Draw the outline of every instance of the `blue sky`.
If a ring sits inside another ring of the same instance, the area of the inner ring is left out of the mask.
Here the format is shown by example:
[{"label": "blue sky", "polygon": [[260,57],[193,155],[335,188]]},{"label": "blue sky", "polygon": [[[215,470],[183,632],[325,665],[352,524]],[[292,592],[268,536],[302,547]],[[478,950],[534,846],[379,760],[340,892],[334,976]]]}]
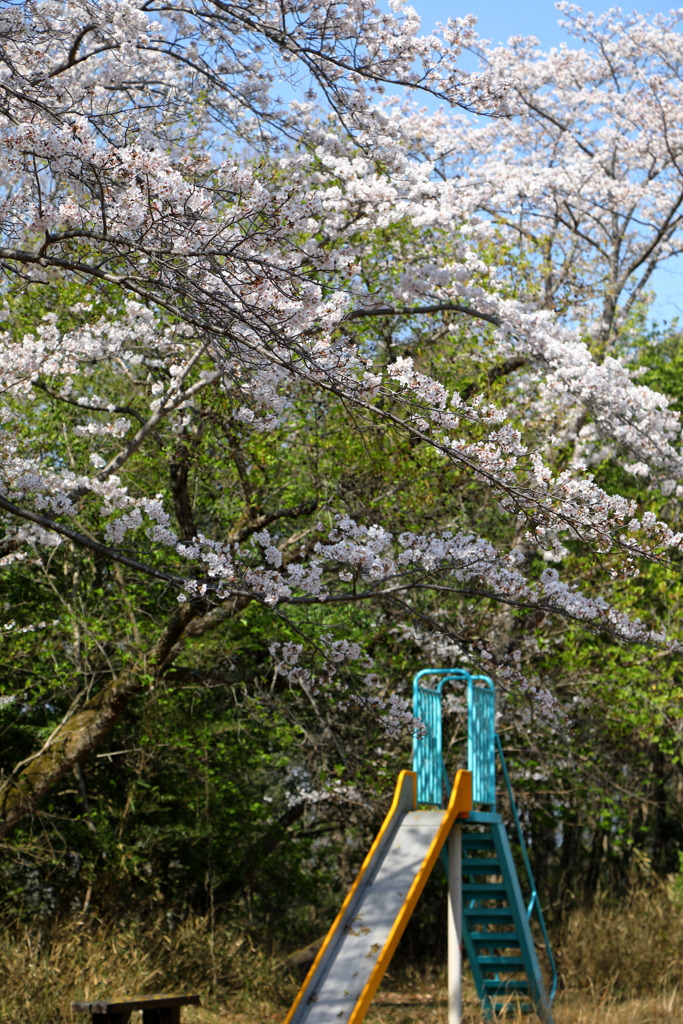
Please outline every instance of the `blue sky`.
[{"label": "blue sky", "polygon": [[[564,42],[573,45],[573,41],[558,25],[559,12],[555,8],[553,0],[466,0],[455,3],[442,0],[408,0],[422,17],[422,30],[427,33],[438,21],[445,22],[447,18],[473,13],[478,17],[478,34],[495,42],[506,42],[511,35],[535,35],[544,50]],[[651,284],[657,296],[652,312],[653,319],[669,321],[678,315],[683,321],[683,257],[678,257],[657,271]],[[636,6],[629,4],[621,5],[625,11],[638,10],[644,13],[667,13],[675,5],[661,2]],[[616,3],[585,4],[584,8],[600,15]],[[463,65],[474,69],[474,65],[463,59]]]},{"label": "blue sky", "polygon": [[[543,48],[549,48],[569,39],[557,24],[560,15],[551,0],[476,0],[453,3],[440,0],[409,0],[421,16],[423,30],[428,31],[438,21],[444,22],[449,17],[456,17],[471,13],[477,16],[479,34],[496,42],[506,42],[511,35],[535,35]],[[636,9],[642,12],[667,12],[675,5],[661,2],[634,7],[630,4],[621,5],[626,12]],[[584,9],[600,14],[617,5],[609,3],[586,4]]]}]

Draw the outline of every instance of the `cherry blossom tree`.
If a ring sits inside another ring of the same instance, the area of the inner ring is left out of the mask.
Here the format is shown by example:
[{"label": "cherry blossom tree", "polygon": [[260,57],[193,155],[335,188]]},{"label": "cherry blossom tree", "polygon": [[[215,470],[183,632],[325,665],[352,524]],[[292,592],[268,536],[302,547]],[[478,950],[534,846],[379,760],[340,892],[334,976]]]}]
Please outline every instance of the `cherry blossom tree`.
[{"label": "cherry blossom tree", "polygon": [[[483,73],[469,76],[457,64],[463,46],[477,47],[472,18],[452,20],[437,35],[419,36],[419,18],[399,1],[384,15],[365,2],[222,3],[19,3],[0,12],[2,219],[7,332],[1,337],[3,555],[10,561],[29,545],[47,548],[66,542],[176,588],[179,607],[149,658],[164,671],[186,637],[199,636],[231,608],[256,600],[282,617],[288,609],[406,597],[422,589],[481,595],[511,607],[537,607],[631,641],[678,651],[678,643],[600,594],[584,593],[552,567],[530,575],[518,541],[506,549],[470,531],[391,532],[380,522],[359,522],[331,505],[313,543],[296,551],[277,532],[285,521],[314,513],[311,503],[259,511],[246,500],[245,517],[220,536],[201,531],[193,519],[180,467],[173,478],[175,509],[134,481],[135,468],[166,432],[182,443],[198,402],[210,394],[243,430],[265,433],[283,425],[303,392],[345,407],[361,432],[371,424],[421,444],[490,493],[521,536],[561,562],[563,540],[580,541],[605,567],[606,580],[636,574],[640,559],[668,561],[683,536],[637,502],[599,487],[580,458],[561,460],[580,409],[633,473],[648,472],[664,488],[683,478],[678,417],[665,397],[640,384],[619,358],[595,351],[563,314],[586,300],[584,284],[598,252],[612,270],[594,278],[608,340],[619,328],[659,259],[676,250],[675,159],[660,152],[648,185],[636,185],[656,128],[607,168],[573,139],[620,107],[598,56],[535,58],[527,43],[484,53]],[[424,373],[409,352],[386,357],[367,325],[400,318],[408,330],[423,317],[451,332],[464,322],[488,359],[525,372],[524,401],[491,402]],[[142,684],[140,672],[128,670],[70,713],[38,753],[15,769],[1,793],[5,832],[30,809],[43,792],[105,736]],[[520,236],[537,238],[551,208],[551,242],[539,241],[537,262],[557,274],[540,297],[515,297],[477,251],[491,235],[493,217]],[[271,650],[282,671],[311,695],[333,680],[339,664],[362,661],[362,650],[345,640],[307,633],[300,644]],[[117,296],[105,310],[83,300],[71,309],[70,327],[51,311],[20,336],[11,323],[13,296],[57,280],[85,281],[95,294]],[[22,407],[44,397],[84,413],[71,433],[90,442],[87,460],[55,461],[25,429]],[[629,32],[609,30],[632,88],[631,117],[643,88],[671,115],[677,71],[644,85],[637,33],[651,32],[652,64],[676,26],[634,19]],[[349,695],[349,703],[376,709],[392,729],[413,721],[403,700],[374,693],[368,676],[368,693]],[[597,100],[548,91],[562,60],[596,82]],[[386,87],[425,92],[459,111],[426,115],[380,95]],[[537,131],[545,132],[561,174],[535,153]],[[614,119],[604,131],[606,152],[625,131]],[[530,115],[533,89],[540,89],[550,113]],[[496,669],[501,679],[522,680],[513,658]],[[375,239],[395,238],[383,258],[371,259]],[[297,93],[290,103],[276,99],[281,80]],[[146,409],[120,397],[130,387],[145,398]],[[621,306],[620,295],[641,267],[640,279]],[[100,529],[85,529],[84,516],[96,510]],[[586,190],[586,160],[594,170],[595,189]],[[556,124],[561,108],[575,135]],[[604,28],[588,19],[593,42]],[[482,643],[477,655],[488,666],[491,656]],[[304,663],[310,648],[321,668]]]},{"label": "cherry blossom tree", "polygon": [[505,47],[473,46],[490,74],[509,80],[518,115],[500,124],[459,118],[450,151],[442,157],[451,174],[466,167],[461,158],[467,153],[466,176],[486,181],[480,204],[538,269],[536,290],[528,297],[544,308],[576,319],[600,347],[601,354],[610,354],[638,304],[643,302],[655,268],[682,251],[683,186],[679,111],[683,87],[683,58],[680,11],[652,17],[613,9],[598,17],[565,1],[557,4],[563,26],[576,43],[542,53],[537,39],[512,38]]}]

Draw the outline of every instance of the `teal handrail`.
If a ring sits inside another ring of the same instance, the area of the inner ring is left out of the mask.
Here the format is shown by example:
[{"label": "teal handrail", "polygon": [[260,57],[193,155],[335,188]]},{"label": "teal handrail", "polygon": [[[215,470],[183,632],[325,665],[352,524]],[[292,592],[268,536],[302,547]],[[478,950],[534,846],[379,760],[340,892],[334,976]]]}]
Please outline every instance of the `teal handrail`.
[{"label": "teal handrail", "polygon": [[549,998],[552,1005],[556,993],[558,982],[557,970],[535,882],[513,794],[502,746],[499,736],[496,732],[496,743],[505,782],[524,863],[531,892],[531,897],[527,909],[527,917],[529,921],[535,908],[536,910],[551,970],[552,980]]},{"label": "teal handrail", "polygon": [[441,693],[446,682],[469,680],[470,674],[464,669],[426,669],[418,672],[413,679],[413,713],[416,718],[421,719],[424,725],[424,732],[413,734],[413,769],[417,774],[417,802],[444,807],[444,792],[446,802],[451,788],[443,761],[442,742],[442,716]]}]

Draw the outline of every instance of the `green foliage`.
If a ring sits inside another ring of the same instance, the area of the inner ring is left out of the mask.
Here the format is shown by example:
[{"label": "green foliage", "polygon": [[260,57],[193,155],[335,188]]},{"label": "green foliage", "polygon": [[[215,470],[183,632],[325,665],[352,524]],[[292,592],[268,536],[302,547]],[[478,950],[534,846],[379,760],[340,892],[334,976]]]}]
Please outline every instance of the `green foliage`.
[{"label": "green foliage", "polygon": [[[516,650],[529,685],[498,685],[500,726],[538,880],[554,915],[601,891],[625,892],[638,874],[643,855],[663,875],[675,869],[683,836],[680,707],[683,691],[679,661],[522,607],[502,608],[480,593],[425,591],[360,604],[298,605],[273,610],[255,603],[202,608],[201,628],[183,638],[167,671],[157,672],[154,650],[178,607],[174,593],[64,542],[51,549],[29,545],[2,566],[2,600],[6,615],[0,649],[0,766],[5,776],[37,751],[62,720],[124,671],[137,675],[142,687],[104,743],[55,785],[38,810],[7,842],[0,872],[2,911],[26,921],[86,909],[100,913],[132,902],[176,921],[197,913],[269,934],[291,947],[317,937],[331,919],[387,806],[397,771],[410,765],[410,736],[386,737],[380,715],[348,710],[348,694],[362,689],[362,666],[343,667],[336,677],[341,689],[307,694],[278,673],[270,648],[314,631],[362,643],[380,679],[379,693],[410,696],[409,681],[419,668],[464,661],[464,645],[485,642],[497,659]],[[287,561],[309,553],[333,524],[330,508],[346,511],[361,523],[400,531],[465,530],[525,550],[529,574],[537,577],[549,564],[500,511],[490,492],[427,449],[364,421],[359,432],[356,414],[302,391],[275,432],[260,435],[235,421],[220,391],[199,394],[190,421],[179,436],[161,424],[154,445],[126,463],[121,480],[132,495],[158,493],[176,514],[176,525],[221,540],[248,526],[254,517],[309,502],[316,508],[268,527]],[[501,367],[488,356],[487,332],[439,317],[399,325],[391,319],[346,325],[380,362],[410,354],[418,367],[466,396],[515,394],[521,419],[535,387],[522,366]],[[69,328],[121,313],[111,294],[56,283],[13,296],[10,328],[18,336],[35,328],[49,311]],[[82,409],[59,398],[57,384],[45,379],[44,399],[20,407],[26,434],[41,437],[45,461],[86,471],[90,447],[64,428],[82,421]],[[678,567],[652,564],[636,580],[616,581],[607,596],[617,607],[666,627],[676,618],[683,593]],[[681,401],[681,339],[673,333],[632,343],[629,356],[648,368],[643,378]],[[111,380],[106,366],[94,364],[77,384],[79,394],[114,394],[121,407],[143,415],[159,371]],[[601,483],[678,524],[682,518],[679,498],[656,493],[621,469],[617,452],[594,470]],[[444,881],[434,876],[404,948],[439,951]],[[397,257],[416,244],[413,230],[401,225],[368,241],[367,284],[401,261]],[[561,571],[580,586],[593,586],[605,567],[585,544],[571,540]],[[457,709],[446,720],[449,771],[464,763],[465,722]],[[143,529],[129,535],[123,550],[164,568],[167,549],[150,546]],[[85,499],[78,521],[95,536],[102,521]],[[532,274],[531,266],[510,269],[510,293]],[[557,452],[558,468],[572,456],[568,447]],[[103,440],[102,455],[113,455],[115,442]]]}]

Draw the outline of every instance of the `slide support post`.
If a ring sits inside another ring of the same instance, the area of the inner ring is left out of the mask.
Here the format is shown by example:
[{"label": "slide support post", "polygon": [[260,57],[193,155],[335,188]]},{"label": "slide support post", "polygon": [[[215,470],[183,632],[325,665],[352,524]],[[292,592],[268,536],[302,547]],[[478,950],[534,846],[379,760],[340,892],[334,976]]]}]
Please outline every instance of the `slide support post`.
[{"label": "slide support post", "polygon": [[448,1024],[461,1024],[462,1020],[462,846],[462,824],[455,823],[449,836],[448,845],[448,862],[449,866],[448,881]]}]

